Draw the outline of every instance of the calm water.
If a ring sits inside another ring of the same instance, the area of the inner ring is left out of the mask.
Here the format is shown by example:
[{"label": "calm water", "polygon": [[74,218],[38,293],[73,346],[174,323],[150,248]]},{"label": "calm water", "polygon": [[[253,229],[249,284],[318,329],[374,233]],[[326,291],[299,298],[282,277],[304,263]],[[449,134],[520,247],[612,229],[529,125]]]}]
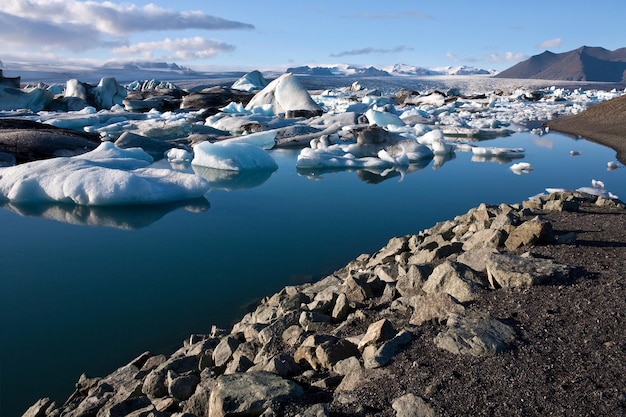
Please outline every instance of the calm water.
[{"label": "calm water", "polygon": [[[460,153],[435,170],[430,160],[413,172],[384,178],[371,173],[343,172],[298,172],[295,166],[296,151],[273,151],[280,168],[270,175],[246,178],[241,183],[222,180],[202,200],[176,205],[151,208],[91,210],[84,208],[53,206],[0,209],[0,324],[2,331],[0,380],[2,416],[19,415],[37,399],[46,395],[63,402],[83,371],[92,376],[103,376],[147,350],[157,353],[168,353],[179,347],[190,333],[207,333],[213,323],[225,327],[242,316],[249,304],[283,287],[319,278],[341,267],[359,254],[374,252],[394,236],[415,233],[437,222],[463,213],[480,203],[519,202],[550,187],[576,188],[590,185],[591,179],[603,180],[610,191],[626,199],[626,168],[608,172],[605,163],[615,159],[613,150],[553,133],[541,137],[524,133],[482,143],[489,146],[526,147],[526,158],[536,170],[524,175],[514,175],[508,168],[512,163],[472,162],[470,154]],[[581,156],[570,157],[569,150],[580,150]]]}]

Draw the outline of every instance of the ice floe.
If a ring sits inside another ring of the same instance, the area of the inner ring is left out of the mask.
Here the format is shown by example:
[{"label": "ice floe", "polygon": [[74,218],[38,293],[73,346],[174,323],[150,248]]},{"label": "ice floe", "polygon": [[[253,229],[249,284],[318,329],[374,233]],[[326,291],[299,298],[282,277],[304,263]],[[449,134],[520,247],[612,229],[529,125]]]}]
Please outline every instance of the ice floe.
[{"label": "ice floe", "polygon": [[205,142],[194,145],[194,157],[192,161],[192,165],[223,170],[233,171],[254,170],[276,170],[278,167],[274,159],[263,149],[251,143],[226,141],[213,143]]},{"label": "ice floe", "polygon": [[193,174],[178,172],[168,169],[150,167],[153,158],[141,149],[121,149],[109,142],[104,142],[93,151],[75,157],[63,157],[31,162],[11,167],[0,168],[0,198],[15,204],[54,202],[93,206],[142,204],[157,204],[201,197],[208,191],[209,185],[207,181]]}]

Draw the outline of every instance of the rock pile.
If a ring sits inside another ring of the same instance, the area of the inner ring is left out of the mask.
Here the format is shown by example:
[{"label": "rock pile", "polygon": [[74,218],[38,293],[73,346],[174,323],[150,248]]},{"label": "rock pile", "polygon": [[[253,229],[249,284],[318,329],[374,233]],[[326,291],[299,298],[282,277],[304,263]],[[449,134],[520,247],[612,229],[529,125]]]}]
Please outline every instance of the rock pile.
[{"label": "rock pile", "polygon": [[[532,199],[518,205],[481,205],[454,219],[441,222],[417,234],[393,238],[375,254],[360,256],[338,271],[314,283],[287,287],[262,301],[228,332],[214,327],[208,335],[192,335],[181,348],[169,356],[145,353],[104,378],[80,377],[73,395],[60,407],[49,399],[41,399],[25,413],[23,417],[64,416],[262,416],[286,415],[327,416],[337,409],[363,415],[355,391],[380,370],[392,363],[399,352],[418,340],[421,326],[434,323],[441,329],[431,342],[438,348],[458,356],[459,362],[468,357],[496,355],[510,347],[516,340],[516,331],[509,321],[471,307],[482,294],[505,288],[525,288],[541,284],[567,283],[572,268],[547,259],[534,257],[527,251],[531,247],[544,244],[569,244],[576,241],[575,233],[553,230],[551,223],[538,214],[549,210],[576,211],[581,204],[626,208],[621,202],[578,192],[560,192]],[[410,393],[398,396],[384,415],[437,415],[437,410],[424,398]]]}]

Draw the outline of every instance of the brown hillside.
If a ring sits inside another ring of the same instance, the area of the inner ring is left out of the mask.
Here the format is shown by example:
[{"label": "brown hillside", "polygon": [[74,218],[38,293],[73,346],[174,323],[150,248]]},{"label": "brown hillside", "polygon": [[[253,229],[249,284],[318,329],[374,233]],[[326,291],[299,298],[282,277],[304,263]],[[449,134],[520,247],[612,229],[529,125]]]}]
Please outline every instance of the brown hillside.
[{"label": "brown hillside", "polygon": [[561,118],[548,122],[547,125],[551,129],[568,134],[580,136],[613,149],[617,152],[617,159],[626,165],[626,95],[623,96],[595,105],[576,115]]}]

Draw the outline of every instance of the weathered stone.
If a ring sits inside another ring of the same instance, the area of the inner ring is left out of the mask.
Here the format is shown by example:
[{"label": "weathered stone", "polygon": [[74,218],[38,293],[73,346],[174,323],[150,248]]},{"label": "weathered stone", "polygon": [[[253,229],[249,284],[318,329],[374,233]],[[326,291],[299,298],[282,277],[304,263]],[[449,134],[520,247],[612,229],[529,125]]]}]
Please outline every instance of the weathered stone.
[{"label": "weathered stone", "polygon": [[320,313],[307,311],[303,311],[300,315],[298,322],[302,328],[306,331],[316,331],[325,324],[329,323],[333,320],[330,316]]},{"label": "weathered stone", "polygon": [[418,296],[412,297],[414,310],[409,323],[415,325],[419,325],[432,320],[436,320],[440,322],[446,320],[451,313],[463,313],[466,309],[453,297],[446,293],[436,293],[423,296]]},{"label": "weathered stone", "polygon": [[282,288],[283,289],[271,297],[267,302],[268,305],[278,307],[284,311],[294,310],[300,308],[301,304],[305,304],[310,302],[310,298],[306,295],[299,291],[297,287],[290,286]]},{"label": "weathered stone", "polygon": [[216,367],[220,367],[224,365],[228,362],[239,345],[241,343],[239,339],[233,336],[224,337],[216,347],[213,353],[213,359]]},{"label": "weathered stone", "polygon": [[331,313],[331,317],[337,322],[340,322],[346,319],[350,313],[353,309],[345,293],[340,293],[336,299],[335,304]]},{"label": "weathered stone", "polygon": [[465,251],[482,248],[488,247],[489,248],[496,248],[502,246],[507,236],[506,233],[499,229],[485,229],[475,232],[470,239],[463,243],[462,248]]},{"label": "weathered stone", "polygon": [[432,268],[425,265],[410,265],[407,270],[406,274],[399,277],[396,284],[396,288],[402,297],[408,297],[422,293],[422,287],[432,272]]},{"label": "weathered stone", "polygon": [[486,264],[488,256],[493,253],[497,253],[497,250],[493,248],[485,247],[486,248],[474,249],[463,253],[457,257],[456,261],[465,265],[478,272],[486,272]]},{"label": "weathered stone", "polygon": [[322,368],[331,370],[335,364],[341,360],[357,355],[358,351],[356,345],[344,339],[337,339],[331,340],[322,343],[316,347],[315,354],[317,361]]},{"label": "weathered stone", "polygon": [[492,288],[511,287],[527,287],[544,284],[564,279],[569,277],[570,268],[547,259],[528,258],[505,254],[491,254],[487,260],[486,268],[489,282]]},{"label": "weathered stone", "polygon": [[282,333],[281,338],[282,341],[289,346],[294,346],[297,344],[301,343],[304,336],[304,329],[298,325],[294,325],[289,327]]},{"label": "weathered stone", "polygon": [[50,399],[51,398],[46,397],[39,400],[25,411],[22,417],[44,417],[48,414],[48,410],[50,410],[55,407],[55,402]]},{"label": "weathered stone", "polygon": [[328,408],[326,404],[316,404],[306,409],[304,412],[303,412],[296,415],[296,417],[328,417],[329,413]]},{"label": "weathered stone", "polygon": [[407,273],[404,267],[396,262],[386,264],[378,265],[374,268],[374,272],[378,278],[384,282],[393,282],[397,281],[398,277]]},{"label": "weathered stone", "polygon": [[294,310],[296,311],[290,311],[283,315],[279,317],[264,328],[258,332],[258,340],[261,344],[265,344],[273,339],[280,338],[287,328],[296,324],[297,324],[301,314],[300,311]]},{"label": "weathered stone", "polygon": [[296,384],[268,372],[251,372],[247,373],[219,376],[209,398],[209,417],[220,417],[240,415],[260,415],[269,407],[273,401],[281,399],[293,399],[301,396],[303,392],[302,388]]},{"label": "weathered stone", "polygon": [[169,359],[150,372],[143,381],[142,392],[150,398],[160,398],[165,396],[169,393],[166,384],[167,373],[171,370],[179,374],[197,370],[199,357],[179,357]]},{"label": "weathered stone", "polygon": [[366,333],[360,341],[358,345],[358,350],[363,350],[366,346],[371,345],[376,345],[388,340],[394,337],[397,333],[390,321],[386,319],[383,319],[371,324],[370,324]]},{"label": "weathered stone", "polygon": [[355,356],[354,356],[338,361],[333,367],[333,371],[340,375],[346,375],[354,370],[361,369],[361,365],[359,359]]},{"label": "weathered stone", "polygon": [[514,230],[511,233],[505,241],[505,246],[511,251],[524,246],[533,245],[542,242],[548,243],[554,241],[554,237],[551,223],[540,219],[539,217],[536,217],[531,220],[524,222]]},{"label": "weathered stone", "polygon": [[285,353],[280,353],[267,360],[257,364],[250,368],[247,372],[260,371],[265,371],[284,377],[289,377],[299,373],[300,369],[293,358],[289,355]]},{"label": "weathered stone", "polygon": [[546,202],[543,206],[543,210],[558,211],[563,211],[574,212],[579,210],[580,205],[577,201],[557,200],[551,200]]},{"label": "weathered stone", "polygon": [[244,372],[248,370],[254,366],[254,362],[248,357],[244,355],[239,355],[235,354],[232,359],[228,364],[223,374],[231,374],[240,372]]},{"label": "weathered stone", "polygon": [[208,369],[201,373],[200,381],[191,397],[182,404],[182,411],[200,417],[207,417],[209,414],[209,400],[211,391],[216,381],[210,377]]},{"label": "weathered stone", "polygon": [[448,329],[440,333],[435,337],[434,342],[437,347],[444,349],[454,354],[468,354],[474,356],[492,355],[500,352],[506,349],[515,339],[515,332],[513,328],[505,324],[485,313],[476,312],[470,315],[462,315],[454,314],[450,315],[447,321],[447,325]]},{"label": "weathered stone", "polygon": [[362,302],[369,299],[374,296],[371,288],[366,282],[363,278],[350,275],[344,282],[342,287],[342,291],[350,301]]},{"label": "weathered stone", "polygon": [[429,404],[422,398],[411,393],[408,393],[394,400],[391,407],[396,411],[396,417],[435,417],[438,415],[432,406]]},{"label": "weathered stone", "polygon": [[482,278],[472,270],[466,266],[462,264],[454,262],[445,261],[436,267],[421,289],[426,293],[430,294],[442,292],[448,293],[461,302],[471,301],[475,299],[477,290],[486,284]]},{"label": "weathered stone", "polygon": [[97,415],[99,417],[126,417],[136,411],[149,407],[154,408],[150,400],[145,396],[141,396],[137,397],[133,397],[121,402],[109,405],[108,405],[100,410]]},{"label": "weathered stone", "polygon": [[199,378],[196,374],[192,374],[180,376],[173,371],[168,371],[167,377],[168,389],[169,395],[179,401],[183,401],[189,398],[194,392],[199,382]]},{"label": "weathered stone", "polygon": [[391,239],[386,246],[373,255],[366,266],[369,268],[375,267],[377,265],[389,262],[393,262],[395,256],[399,254],[408,250],[408,239],[405,235],[404,237],[396,237]]},{"label": "weathered stone", "polygon": [[386,366],[403,346],[409,343],[413,340],[413,333],[403,330],[394,337],[380,346],[373,355],[364,360],[364,368],[371,369]]}]

